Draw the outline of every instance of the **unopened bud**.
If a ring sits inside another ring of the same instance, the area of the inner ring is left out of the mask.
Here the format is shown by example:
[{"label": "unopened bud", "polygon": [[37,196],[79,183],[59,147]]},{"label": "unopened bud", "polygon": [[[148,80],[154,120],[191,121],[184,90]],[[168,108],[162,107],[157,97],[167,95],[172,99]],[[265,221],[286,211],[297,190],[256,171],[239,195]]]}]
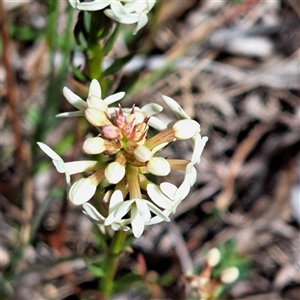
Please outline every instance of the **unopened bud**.
[{"label": "unopened bud", "polygon": [[105,151],[105,140],[99,137],[95,137],[93,138],[89,138],[84,142],[83,146],[83,150],[88,154],[99,154]]},{"label": "unopened bud", "polygon": [[236,267],[231,267],[226,269],[221,272],[221,276],[220,279],[223,283],[230,284],[234,282],[238,279],[239,275],[239,269]]},{"label": "unopened bud", "polygon": [[88,108],[94,108],[104,112],[107,112],[108,108],[107,104],[101,99],[99,97],[92,95],[87,98],[87,104]]},{"label": "unopened bud", "polygon": [[116,184],[122,180],[125,174],[125,166],[116,161],[111,163],[106,167],[105,172],[105,177],[108,182],[112,184]]},{"label": "unopened bud", "polygon": [[138,145],[134,151],[134,155],[137,160],[141,162],[145,162],[151,159],[152,157],[152,153],[147,147],[143,145]]},{"label": "unopened bud", "polygon": [[71,202],[76,205],[81,205],[91,199],[95,193],[97,187],[97,183],[95,181],[91,180],[88,178],[81,178],[72,185],[70,190],[69,193],[69,197]]},{"label": "unopened bud", "polygon": [[211,249],[208,253],[206,257],[206,260],[208,265],[213,268],[214,267],[219,264],[221,256],[220,251],[216,248],[212,248],[214,249]]},{"label": "unopened bud", "polygon": [[174,134],[177,139],[182,140],[189,139],[193,137],[200,132],[200,124],[194,120],[188,119],[183,119],[178,121],[172,126],[172,127],[174,131]]},{"label": "unopened bud", "polygon": [[153,157],[148,161],[147,166],[147,168],[149,172],[155,175],[160,176],[165,176],[169,174],[171,170],[171,168],[169,162],[165,159],[161,157]]},{"label": "unopened bud", "polygon": [[106,113],[95,108],[87,108],[85,111],[85,116],[86,118],[92,125],[101,127],[102,126],[108,125],[112,125],[112,124],[108,118],[108,116]]},{"label": "unopened bud", "polygon": [[120,139],[121,137],[121,130],[117,127],[113,125],[108,125],[103,127],[102,128],[102,132],[103,136],[104,136],[109,139]]}]

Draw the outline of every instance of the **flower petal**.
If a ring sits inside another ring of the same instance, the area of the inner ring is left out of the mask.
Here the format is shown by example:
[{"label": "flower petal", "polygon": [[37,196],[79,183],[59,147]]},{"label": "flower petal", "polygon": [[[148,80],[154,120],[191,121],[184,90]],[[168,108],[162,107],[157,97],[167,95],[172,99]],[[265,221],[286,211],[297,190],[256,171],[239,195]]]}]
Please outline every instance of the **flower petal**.
[{"label": "flower petal", "polygon": [[97,170],[99,166],[99,162],[97,161],[76,161],[72,162],[68,162],[64,163],[65,170],[71,175],[83,172],[89,171],[93,171]]},{"label": "flower petal", "polygon": [[86,107],[86,102],[81,98],[70,90],[69,88],[65,87],[63,89],[63,94],[65,98],[66,98],[69,103],[79,110],[83,111]]},{"label": "flower petal", "polygon": [[173,202],[163,194],[159,188],[156,185],[152,184],[148,184],[147,187],[147,192],[152,201],[158,206],[163,208],[166,209],[170,208],[173,206]]},{"label": "flower petal", "polygon": [[101,224],[103,224],[105,219],[106,218],[102,216],[94,206],[89,203],[84,203],[83,206],[84,211],[83,212],[95,221],[96,221]]},{"label": "flower petal", "polygon": [[106,7],[110,4],[111,1],[104,1],[94,0],[96,1],[88,2],[79,2],[81,3],[77,5],[77,9],[81,10],[90,11],[97,11],[102,9]]},{"label": "flower petal", "polygon": [[118,93],[111,95],[107,97],[103,100],[107,105],[109,105],[116,102],[120,100],[125,96],[125,92],[118,92]]},{"label": "flower petal", "polygon": [[175,100],[167,96],[165,96],[163,95],[162,97],[164,101],[173,112],[177,118],[178,119],[191,119],[190,117],[182,108]]},{"label": "flower petal", "polygon": [[109,208],[109,214],[110,214],[118,208],[124,201],[122,192],[119,190],[115,190],[117,191],[114,191],[110,199]]},{"label": "flower petal", "polygon": [[90,84],[89,89],[88,97],[93,96],[95,96],[101,99],[101,87],[99,83],[96,79],[93,79]]},{"label": "flower petal", "polygon": [[151,217],[151,214],[149,209],[147,205],[147,201],[143,199],[135,199],[136,207],[140,215],[141,215],[145,222],[149,221]]},{"label": "flower petal", "polygon": [[65,173],[65,164],[62,158],[54,151],[48,146],[46,144],[39,142],[37,142],[37,143],[43,152],[49,156],[52,160],[54,165],[59,173]]},{"label": "flower petal", "polygon": [[145,223],[143,218],[139,213],[137,207],[133,206],[131,210],[131,219],[132,229],[133,235],[137,238],[139,238],[142,234],[144,230]]},{"label": "flower petal", "polygon": [[57,118],[61,118],[65,117],[63,118],[73,117],[84,116],[84,115],[83,111],[76,111],[72,112],[67,112],[61,113],[56,115]]}]

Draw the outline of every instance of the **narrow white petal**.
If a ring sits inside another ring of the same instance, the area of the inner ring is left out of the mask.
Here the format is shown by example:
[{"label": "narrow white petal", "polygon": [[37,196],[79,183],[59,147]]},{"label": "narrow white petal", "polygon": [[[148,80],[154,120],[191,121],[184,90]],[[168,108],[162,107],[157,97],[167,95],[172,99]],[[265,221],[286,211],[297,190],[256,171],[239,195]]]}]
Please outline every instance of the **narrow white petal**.
[{"label": "narrow white petal", "polygon": [[94,0],[96,1],[88,2],[81,2],[81,3],[77,5],[77,9],[81,10],[92,11],[97,11],[102,9],[106,7],[110,4],[110,1],[102,1]]},{"label": "narrow white petal", "polygon": [[167,129],[167,126],[159,119],[157,117],[151,116],[148,122],[148,125],[153,128],[159,131],[163,131],[163,130]]},{"label": "narrow white petal", "polygon": [[156,185],[152,184],[148,184],[147,187],[147,192],[152,201],[158,206],[163,208],[166,209],[170,208],[173,206],[173,202],[163,194],[159,188]]},{"label": "narrow white petal", "polygon": [[62,158],[54,151],[48,146],[46,144],[39,142],[37,142],[37,143],[43,152],[48,155],[51,159],[55,160],[59,160],[63,162]]},{"label": "narrow white petal", "polygon": [[78,4],[81,2],[78,0],[69,0],[70,5],[74,8],[76,9]]},{"label": "narrow white petal", "polygon": [[148,16],[144,13],[142,14],[141,14],[137,23],[137,25],[133,32],[134,35],[142,28],[147,24],[148,20]]},{"label": "narrow white petal", "polygon": [[192,161],[196,161],[198,163],[200,162],[200,158],[204,149],[205,146],[208,140],[208,138],[209,137],[206,136],[202,137],[200,142],[199,145],[198,147],[197,145],[197,151],[196,149],[194,150],[195,154],[193,152]]},{"label": "narrow white petal", "polygon": [[118,101],[124,97],[125,96],[125,92],[121,92],[114,94],[107,97],[103,100],[107,105],[109,105]]},{"label": "narrow white petal", "polygon": [[167,96],[163,95],[162,97],[164,101],[173,112],[178,119],[191,119],[190,117],[182,108],[175,100]]},{"label": "narrow white petal", "polygon": [[136,207],[140,215],[141,215],[145,222],[149,221],[151,217],[151,214],[147,204],[148,201],[143,199],[135,199]]},{"label": "narrow white petal", "polygon": [[141,236],[144,230],[144,227],[145,225],[143,217],[140,215],[136,207],[134,206],[131,211],[131,217],[132,231],[135,237],[138,238]]},{"label": "narrow white petal", "polygon": [[[184,180],[187,180],[190,184],[192,187],[195,183],[197,178],[197,171],[191,162],[190,165],[189,163],[186,170],[186,174]],[[187,170],[190,166],[191,163],[192,168],[187,171]]]},{"label": "narrow white petal", "polygon": [[83,206],[84,209],[87,215],[88,215],[94,220],[99,222],[104,223],[105,218],[101,215],[95,207],[89,203],[84,203]]},{"label": "narrow white petal", "polygon": [[115,219],[119,220],[128,213],[131,207],[133,202],[135,201],[133,200],[127,200],[123,202],[117,209],[114,213],[114,215]]},{"label": "narrow white petal", "polygon": [[61,113],[56,115],[57,118],[64,118],[73,117],[84,116],[84,112],[82,111],[76,111],[72,112],[67,112]]},{"label": "narrow white petal", "polygon": [[54,165],[57,171],[57,172],[62,173],[66,173],[65,164],[62,158],[48,146],[46,144],[39,142],[37,142],[37,143],[43,152],[49,156],[51,158]]},{"label": "narrow white petal", "polygon": [[153,103],[149,103],[151,104],[147,104],[141,108],[141,111],[147,116],[151,116],[161,112],[162,110],[163,112],[163,107],[160,105]]},{"label": "narrow white petal", "polygon": [[66,172],[67,172],[71,175],[87,171],[96,171],[99,166],[99,162],[97,161],[75,161],[73,162],[67,162],[64,164]]},{"label": "narrow white petal", "polygon": [[110,214],[118,208],[124,201],[123,199],[123,195],[121,191],[120,190],[116,190],[112,195],[110,199],[109,208],[109,214]]},{"label": "narrow white petal", "polygon": [[173,199],[175,198],[175,194],[177,190],[177,187],[174,185],[168,182],[164,182],[160,184],[160,188],[161,190],[168,198]]},{"label": "narrow white petal", "polygon": [[69,88],[65,87],[63,89],[63,94],[65,98],[66,98],[68,102],[79,110],[84,110],[86,107],[86,102],[81,98],[70,90]]},{"label": "narrow white petal", "polygon": [[177,190],[174,196],[175,201],[180,201],[180,202],[184,199],[185,199],[188,194],[189,194],[190,190],[190,182],[188,180],[184,180],[180,186]]},{"label": "narrow white petal", "polygon": [[150,225],[154,225],[162,222],[165,221],[165,220],[157,216],[154,216],[154,217],[149,220],[149,221],[145,223],[146,226]]},{"label": "narrow white petal", "polygon": [[148,203],[148,207],[153,213],[166,221],[170,221],[170,220],[167,214],[166,214],[150,202]]},{"label": "narrow white petal", "polygon": [[[91,96],[95,96],[101,99],[101,87],[99,83],[96,79],[93,79],[90,84],[89,89],[88,97]],[[106,5],[107,7],[107,4]]]}]

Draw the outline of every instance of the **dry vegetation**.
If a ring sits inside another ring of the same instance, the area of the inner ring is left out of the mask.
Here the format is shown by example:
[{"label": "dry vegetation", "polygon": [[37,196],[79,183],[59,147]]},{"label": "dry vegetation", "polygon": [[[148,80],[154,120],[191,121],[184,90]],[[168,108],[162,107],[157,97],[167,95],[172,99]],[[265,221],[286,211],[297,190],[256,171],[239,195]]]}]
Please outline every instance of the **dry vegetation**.
[{"label": "dry vegetation", "polygon": [[[198,169],[198,179],[192,192],[179,207],[172,222],[150,227],[142,237],[134,242],[132,254],[124,255],[118,276],[133,270],[143,276],[144,286],[135,286],[113,299],[184,299],[191,291],[185,273],[192,269],[199,270],[203,266],[205,253],[214,246],[223,249],[225,263],[232,255],[238,262],[250,260],[242,272],[242,278],[229,289],[223,299],[256,300],[300,300],[300,169],[299,160],[300,138],[299,66],[300,50],[300,2],[296,0],[254,0],[234,1],[190,0],[186,1],[164,1],[151,24],[155,34],[145,28],[131,47],[140,47],[147,54],[129,65],[121,74],[116,75],[112,90],[123,90],[134,74],[139,74],[139,83],[125,100],[126,105],[134,104],[141,106],[149,102],[162,104],[161,95],[167,95],[175,99],[192,117],[201,123],[201,132],[210,138]],[[37,170],[37,165],[49,160],[35,146],[37,135],[37,115],[46,118],[52,113],[55,125],[42,140],[52,147],[68,135],[73,146],[66,147],[65,160],[76,160],[83,156],[81,145],[87,131],[86,125],[77,120],[56,121],[53,113],[44,107],[51,69],[49,65],[50,50],[45,36],[34,37],[23,40],[13,28],[30,27],[41,33],[46,26],[47,1],[25,2],[12,9],[10,1],[1,1],[2,39],[1,89],[2,107],[1,111],[0,228],[0,264],[2,287],[7,299],[81,299],[88,294],[91,299],[101,299],[94,290],[98,285],[80,256],[84,252],[93,258],[95,242],[90,221],[83,216],[79,208],[71,205],[62,191],[64,184],[64,176],[57,174],[52,166]],[[85,86],[73,78],[70,71],[61,84],[84,94]],[[184,158],[190,154],[190,145],[183,143],[167,149],[166,154],[171,157],[175,152]],[[66,24],[65,3],[61,1],[58,33]],[[119,47],[111,54],[111,58],[127,54],[128,48],[120,41]],[[70,109],[60,94],[58,108],[62,111]],[[167,107],[161,116],[167,120],[171,117]],[[170,180],[180,184],[181,177],[175,174]],[[57,56],[54,74],[62,63]],[[147,39],[142,46],[138,42],[146,33]],[[170,63],[169,67],[161,70],[166,63]]]}]

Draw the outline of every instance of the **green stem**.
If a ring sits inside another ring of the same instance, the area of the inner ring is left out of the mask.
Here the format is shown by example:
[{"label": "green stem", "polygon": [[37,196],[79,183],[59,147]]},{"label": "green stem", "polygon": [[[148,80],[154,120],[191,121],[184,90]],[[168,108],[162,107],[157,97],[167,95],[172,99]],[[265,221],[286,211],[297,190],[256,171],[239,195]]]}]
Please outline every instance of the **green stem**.
[{"label": "green stem", "polygon": [[126,232],[122,231],[116,231],[111,241],[111,243],[107,252],[105,261],[104,270],[105,275],[101,280],[99,284],[99,289],[102,295],[106,297],[110,297],[113,289],[114,281],[115,276],[119,262],[120,256],[120,252],[122,251],[126,237]]},{"label": "green stem", "polygon": [[101,65],[102,67],[102,58],[103,58],[101,45],[99,42],[99,38],[101,35],[104,29],[103,23],[97,12],[91,12],[91,18],[89,32],[87,48],[87,57],[88,61],[87,62],[88,74],[91,79],[95,79],[99,80],[101,76],[102,70]]}]

